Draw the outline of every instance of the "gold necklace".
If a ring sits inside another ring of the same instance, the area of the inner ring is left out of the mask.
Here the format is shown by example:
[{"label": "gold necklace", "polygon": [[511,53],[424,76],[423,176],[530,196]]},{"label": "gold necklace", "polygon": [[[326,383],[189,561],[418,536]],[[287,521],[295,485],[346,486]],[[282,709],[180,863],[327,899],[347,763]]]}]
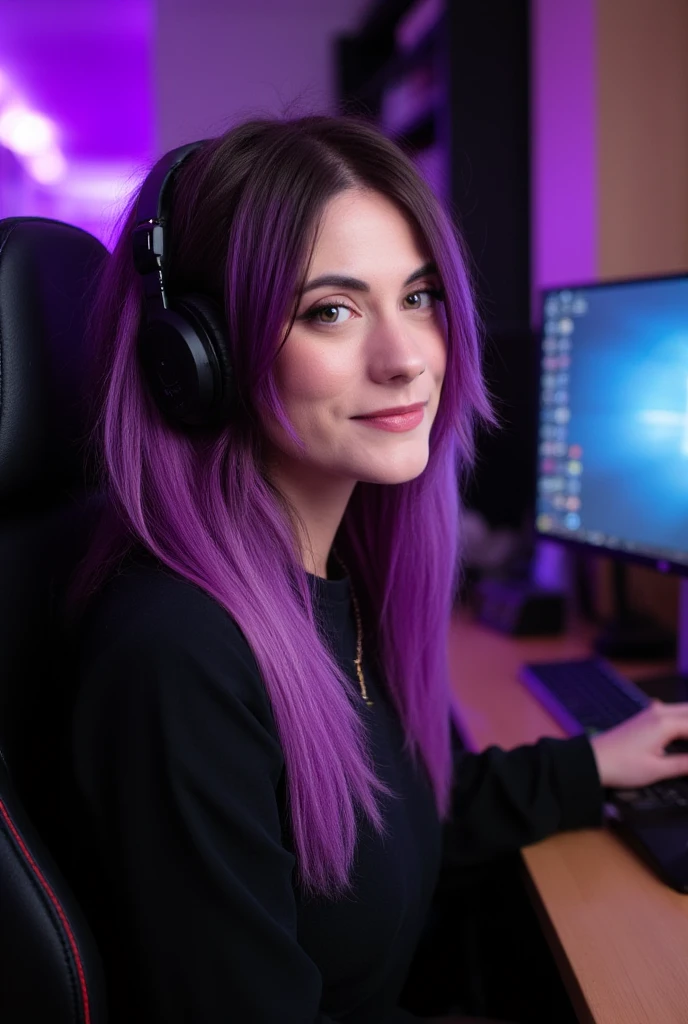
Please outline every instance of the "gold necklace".
[{"label": "gold necklace", "polygon": [[372,707],[374,703],[369,698],[364,678],[362,666],[362,659],[363,655],[362,640],[363,633],[362,628],[362,622],[359,605],[352,585],[350,575],[346,566],[334,548],[332,552],[342,568],[347,577],[349,577],[351,594],[355,614],[357,634],[357,649],[356,658],[354,659],[361,695],[368,707]]}]

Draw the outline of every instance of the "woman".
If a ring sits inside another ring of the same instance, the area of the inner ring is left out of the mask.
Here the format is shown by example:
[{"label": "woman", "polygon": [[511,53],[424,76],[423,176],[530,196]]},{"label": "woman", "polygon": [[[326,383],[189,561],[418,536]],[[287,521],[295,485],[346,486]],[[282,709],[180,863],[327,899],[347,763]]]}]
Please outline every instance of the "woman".
[{"label": "woman", "polygon": [[[397,1005],[440,871],[441,841],[457,865],[495,857],[561,829],[600,824],[604,785],[637,785],[688,771],[688,758],[663,756],[664,743],[688,733],[686,707],[650,711],[604,737],[542,741],[533,747],[455,756],[445,636],[457,577],[457,474],[470,462],[473,421],[490,416],[481,376],[476,323],[464,259],[447,218],[406,157],[372,128],[348,119],[312,117],[291,121],[253,121],[199,146],[169,175],[157,208],[166,227],[161,278],[150,253],[156,248],[144,203],[130,215],[102,281],[94,320],[98,341],[96,446],[110,503],[78,585],[87,602],[81,630],[81,689],[74,718],[74,765],[93,835],[94,890],[103,901],[94,923],[106,955],[117,1019],[129,1021],[264,1024],[395,1024],[416,1019]],[[179,399],[178,369],[167,348],[166,304],[188,314],[212,338],[216,393],[209,408]]]}]

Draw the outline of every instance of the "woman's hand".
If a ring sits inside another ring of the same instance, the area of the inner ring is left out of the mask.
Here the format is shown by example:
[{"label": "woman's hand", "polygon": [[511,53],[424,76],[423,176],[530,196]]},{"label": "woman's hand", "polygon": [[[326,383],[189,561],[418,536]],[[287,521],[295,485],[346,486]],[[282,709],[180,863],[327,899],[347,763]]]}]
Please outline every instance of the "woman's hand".
[{"label": "woman's hand", "polygon": [[649,785],[657,781],[680,775],[688,775],[688,753],[666,754],[664,748],[671,742],[677,740],[688,740],[688,703],[672,704],[653,702],[650,706],[615,728],[594,736],[591,741],[601,781],[604,787],[627,788]]}]

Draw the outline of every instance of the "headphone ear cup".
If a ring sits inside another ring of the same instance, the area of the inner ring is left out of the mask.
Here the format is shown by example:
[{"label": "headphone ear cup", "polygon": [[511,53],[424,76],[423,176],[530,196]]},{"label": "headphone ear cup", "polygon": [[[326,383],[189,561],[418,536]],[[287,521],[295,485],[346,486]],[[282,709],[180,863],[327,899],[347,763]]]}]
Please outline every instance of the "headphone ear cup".
[{"label": "headphone ear cup", "polygon": [[229,417],[232,404],[232,378],[224,316],[219,306],[204,296],[191,295],[174,301],[173,307],[159,312],[149,320],[142,334],[139,350],[142,364],[150,390],[163,414],[172,421],[192,425],[216,425]]},{"label": "headphone ear cup", "polygon": [[205,333],[204,341],[216,374],[216,386],[211,407],[208,411],[208,422],[213,423],[225,422],[231,415],[234,404],[234,375],[230,356],[228,331],[225,313],[218,303],[206,296],[197,294],[184,295],[174,302],[174,307],[200,329],[198,334]]}]

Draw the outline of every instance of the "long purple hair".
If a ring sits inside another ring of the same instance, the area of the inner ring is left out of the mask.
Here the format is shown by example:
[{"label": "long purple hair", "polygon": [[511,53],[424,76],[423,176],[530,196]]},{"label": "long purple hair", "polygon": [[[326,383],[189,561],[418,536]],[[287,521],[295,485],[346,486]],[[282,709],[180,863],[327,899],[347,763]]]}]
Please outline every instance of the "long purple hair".
[{"label": "long purple hair", "polygon": [[94,316],[96,394],[93,448],[108,499],[106,513],[78,578],[77,590],[82,600],[95,592],[133,545],[142,545],[172,571],[199,586],[222,605],[239,626],[255,655],[274,713],[285,760],[289,813],[300,884],[308,891],[332,897],[348,887],[360,811],[384,831],[379,799],[387,790],[375,774],[363,724],[339,669],[319,630],[294,530],[294,513],[263,472],[261,423],[272,414],[300,444],[281,404],[273,373],[275,357],[292,321],[320,219],[327,201],[345,189],[362,186],[388,197],[415,223],[436,265],[445,296],[447,366],[438,412],[431,432],[429,463],[419,478],[396,486],[358,482],[336,537],[336,547],[349,570],[365,623],[364,651],[373,652],[405,731],[407,749],[428,774],[441,818],[447,815],[451,785],[450,722],[451,698],[447,654],[449,617],[458,579],[458,481],[472,457],[474,421],[491,416],[480,370],[480,350],[474,306],[461,244],[451,222],[408,158],[374,128],[358,119],[312,116],[291,120],[253,120],[207,142],[181,166],[174,188],[167,280],[171,294],[201,292],[224,304],[229,328],[230,353],[240,397],[235,416],[223,428],[181,430],[169,425],[158,412],[142,380],[136,346],[144,309],[141,281],[133,266],[131,237],[135,199],[101,281]]}]

